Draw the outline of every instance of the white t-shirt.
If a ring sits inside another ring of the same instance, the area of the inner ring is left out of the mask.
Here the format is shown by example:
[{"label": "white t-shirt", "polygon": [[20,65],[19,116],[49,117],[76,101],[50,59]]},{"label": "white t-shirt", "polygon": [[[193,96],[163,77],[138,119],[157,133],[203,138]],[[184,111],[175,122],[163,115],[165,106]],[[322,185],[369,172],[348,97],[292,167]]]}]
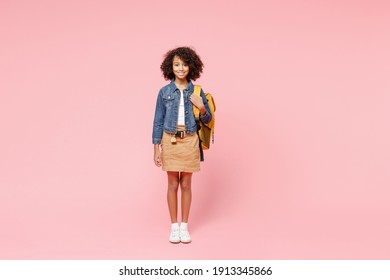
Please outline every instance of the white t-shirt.
[{"label": "white t-shirt", "polygon": [[180,90],[181,93],[180,98],[179,108],[178,117],[178,125],[185,125],[185,120],[184,99],[183,92],[184,91]]}]

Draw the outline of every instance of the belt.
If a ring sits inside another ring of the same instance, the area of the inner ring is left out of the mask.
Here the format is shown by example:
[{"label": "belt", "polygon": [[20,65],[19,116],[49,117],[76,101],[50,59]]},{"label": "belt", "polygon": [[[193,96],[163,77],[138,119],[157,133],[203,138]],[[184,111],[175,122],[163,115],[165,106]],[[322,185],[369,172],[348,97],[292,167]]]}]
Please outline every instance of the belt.
[{"label": "belt", "polygon": [[175,136],[180,138],[183,139],[185,135],[185,131],[177,131],[177,133],[173,135],[175,135]]}]

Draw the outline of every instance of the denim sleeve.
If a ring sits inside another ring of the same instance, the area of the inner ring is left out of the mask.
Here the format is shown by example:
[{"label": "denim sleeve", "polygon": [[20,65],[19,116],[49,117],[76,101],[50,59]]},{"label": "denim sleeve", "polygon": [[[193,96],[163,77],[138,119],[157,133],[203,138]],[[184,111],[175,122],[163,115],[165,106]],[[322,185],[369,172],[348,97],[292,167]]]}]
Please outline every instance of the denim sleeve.
[{"label": "denim sleeve", "polygon": [[153,126],[152,140],[153,144],[161,144],[161,141],[163,133],[163,127],[166,110],[163,102],[161,91],[160,91],[157,98],[155,113],[154,119]]},{"label": "denim sleeve", "polygon": [[205,124],[207,124],[211,121],[212,117],[211,113],[207,100],[203,91],[203,89],[201,89],[201,97],[205,106],[206,110],[206,111],[205,115],[201,115],[200,117],[201,121]]}]

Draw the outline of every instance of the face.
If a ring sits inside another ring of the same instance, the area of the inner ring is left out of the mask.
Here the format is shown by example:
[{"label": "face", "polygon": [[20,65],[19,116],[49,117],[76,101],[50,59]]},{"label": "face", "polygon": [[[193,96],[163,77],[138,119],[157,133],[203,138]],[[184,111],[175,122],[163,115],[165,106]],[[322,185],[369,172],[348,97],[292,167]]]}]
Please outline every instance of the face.
[{"label": "face", "polygon": [[175,56],[173,60],[173,72],[176,78],[180,80],[186,79],[187,76],[189,72],[189,65],[182,60],[177,56]]}]

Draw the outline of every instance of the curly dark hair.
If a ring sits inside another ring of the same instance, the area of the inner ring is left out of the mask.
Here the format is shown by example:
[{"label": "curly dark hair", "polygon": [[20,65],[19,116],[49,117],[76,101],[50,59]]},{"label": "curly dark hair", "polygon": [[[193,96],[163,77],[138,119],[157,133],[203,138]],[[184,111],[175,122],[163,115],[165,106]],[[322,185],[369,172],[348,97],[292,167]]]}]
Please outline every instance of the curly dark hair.
[{"label": "curly dark hair", "polygon": [[164,77],[167,80],[171,80],[175,78],[173,71],[173,60],[176,55],[182,60],[189,65],[189,72],[187,76],[188,81],[192,80],[194,81],[199,78],[203,70],[203,63],[198,54],[194,50],[189,47],[179,47],[169,51],[165,54],[164,59],[160,67]]}]

